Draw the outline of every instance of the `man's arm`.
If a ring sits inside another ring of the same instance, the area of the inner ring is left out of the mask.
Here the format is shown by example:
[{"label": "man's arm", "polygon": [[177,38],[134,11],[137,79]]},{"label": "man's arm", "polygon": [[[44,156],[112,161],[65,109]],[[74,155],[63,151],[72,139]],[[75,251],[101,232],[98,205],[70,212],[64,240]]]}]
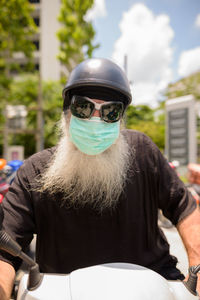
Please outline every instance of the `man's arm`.
[{"label": "man's arm", "polygon": [[3,300],[9,300],[10,298],[14,282],[15,276],[15,271],[13,267],[9,264],[3,261],[0,261],[0,299]]},{"label": "man's arm", "polygon": [[[182,239],[187,252],[189,264],[189,266],[192,266],[200,264],[200,211],[199,207],[188,216],[182,220],[177,224],[177,228],[180,235]],[[199,294],[200,294],[200,274],[198,274],[198,285],[197,289]]]}]

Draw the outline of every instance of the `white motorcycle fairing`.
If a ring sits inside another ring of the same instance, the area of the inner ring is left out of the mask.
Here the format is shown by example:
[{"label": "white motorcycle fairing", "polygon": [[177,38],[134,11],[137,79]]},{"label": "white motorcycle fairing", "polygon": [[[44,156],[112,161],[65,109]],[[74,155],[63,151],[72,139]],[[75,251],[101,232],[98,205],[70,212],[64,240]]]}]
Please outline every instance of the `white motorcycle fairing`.
[{"label": "white motorcycle fairing", "polygon": [[154,299],[165,300],[197,300],[199,296],[195,296],[189,292],[182,282],[176,281],[168,281],[157,273],[149,269],[137,265],[120,263],[99,265],[77,270],[68,275],[44,274],[43,280],[38,288],[32,291],[27,290],[27,284],[28,274],[24,275],[21,280],[18,293],[17,300],[89,300],[150,300]]}]

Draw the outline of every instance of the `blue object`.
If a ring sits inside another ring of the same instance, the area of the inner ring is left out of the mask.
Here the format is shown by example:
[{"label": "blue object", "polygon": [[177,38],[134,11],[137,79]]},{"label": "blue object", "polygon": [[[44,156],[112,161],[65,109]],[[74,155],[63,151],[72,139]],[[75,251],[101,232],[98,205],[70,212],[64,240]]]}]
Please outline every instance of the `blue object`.
[{"label": "blue object", "polygon": [[12,166],[13,171],[16,171],[23,163],[23,161],[19,160],[13,160],[7,163],[7,166],[8,164],[11,168]]}]

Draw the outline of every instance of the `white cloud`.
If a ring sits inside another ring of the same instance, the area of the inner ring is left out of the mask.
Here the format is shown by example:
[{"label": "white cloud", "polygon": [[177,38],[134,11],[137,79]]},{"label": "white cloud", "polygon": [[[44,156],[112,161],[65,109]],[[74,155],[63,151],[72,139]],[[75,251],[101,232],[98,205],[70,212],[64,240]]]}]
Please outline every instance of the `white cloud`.
[{"label": "white cloud", "polygon": [[98,18],[101,17],[105,17],[107,14],[105,2],[105,0],[95,0],[94,3],[93,7],[88,11],[85,17],[86,20],[89,21],[93,21],[93,20]]},{"label": "white cloud", "polygon": [[140,3],[132,6],[130,10],[124,13],[120,24],[121,36],[115,43],[114,50],[112,57],[115,62],[123,67],[124,55],[127,55],[128,61],[128,79],[133,82],[133,94],[135,103],[146,103],[154,106],[157,102],[159,92],[166,87],[168,83],[172,80],[172,72],[170,68],[170,64],[172,60],[173,51],[170,45],[174,35],[173,31],[169,24],[170,20],[168,16],[163,14],[156,16],[145,5]]},{"label": "white cloud", "polygon": [[157,86],[155,83],[147,82],[137,82],[133,85],[131,85],[131,88],[133,100],[133,104],[146,104],[150,105],[154,107],[157,103],[156,104],[155,99],[157,99]]},{"label": "white cloud", "polygon": [[200,28],[200,14],[198,14],[195,21],[195,26]]},{"label": "white cloud", "polygon": [[196,48],[182,52],[180,56],[179,62],[179,66],[178,71],[179,75],[180,75],[184,77],[189,75],[197,71],[200,71],[200,47],[196,47]]}]

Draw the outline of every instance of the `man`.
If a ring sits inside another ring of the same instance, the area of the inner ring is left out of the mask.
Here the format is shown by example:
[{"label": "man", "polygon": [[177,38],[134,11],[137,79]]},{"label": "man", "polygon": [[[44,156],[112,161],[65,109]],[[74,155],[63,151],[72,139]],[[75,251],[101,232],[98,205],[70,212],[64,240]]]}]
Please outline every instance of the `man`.
[{"label": "man", "polygon": [[[75,269],[103,263],[116,262],[124,262],[133,263],[145,266],[159,273],[167,279],[183,279],[184,277],[176,267],[177,259],[169,254],[169,246],[162,232],[157,224],[157,215],[158,209],[162,209],[164,213],[178,229],[187,250],[190,265],[197,265],[200,261],[200,214],[193,199],[153,142],[145,135],[136,131],[123,129],[122,118],[127,107],[131,101],[131,95],[128,81],[122,70],[114,63],[105,59],[90,59],[81,63],[73,70],[63,91],[64,105],[64,111],[60,125],[62,135],[59,144],[54,148],[45,150],[30,157],[19,170],[15,180],[4,202],[4,226],[7,232],[24,248],[30,243],[33,233],[37,233],[36,259],[42,272],[63,273],[68,273]],[[0,266],[0,281],[2,289],[7,296],[10,292],[15,273],[21,262],[2,252]]]}]

